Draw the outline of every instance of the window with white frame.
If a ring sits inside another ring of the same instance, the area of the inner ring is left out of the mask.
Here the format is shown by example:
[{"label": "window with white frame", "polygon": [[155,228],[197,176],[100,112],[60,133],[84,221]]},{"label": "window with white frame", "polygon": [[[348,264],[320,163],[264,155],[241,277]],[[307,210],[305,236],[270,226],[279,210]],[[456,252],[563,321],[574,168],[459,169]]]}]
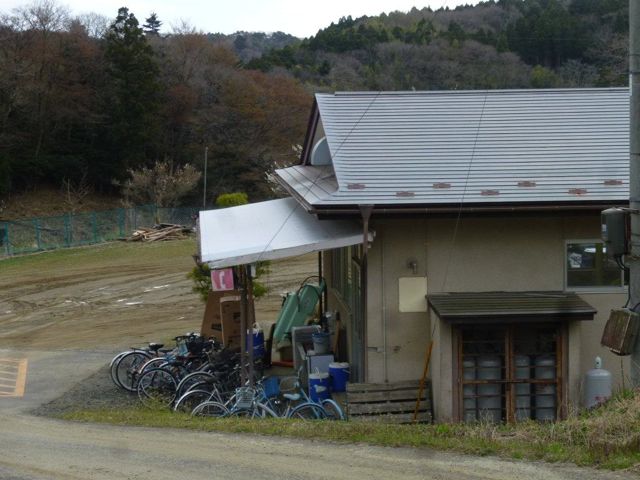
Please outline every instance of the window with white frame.
[{"label": "window with white frame", "polygon": [[606,254],[606,247],[601,240],[570,240],[566,242],[565,255],[565,285],[567,289],[612,288],[623,287],[625,283],[623,270],[618,266],[615,260]]}]

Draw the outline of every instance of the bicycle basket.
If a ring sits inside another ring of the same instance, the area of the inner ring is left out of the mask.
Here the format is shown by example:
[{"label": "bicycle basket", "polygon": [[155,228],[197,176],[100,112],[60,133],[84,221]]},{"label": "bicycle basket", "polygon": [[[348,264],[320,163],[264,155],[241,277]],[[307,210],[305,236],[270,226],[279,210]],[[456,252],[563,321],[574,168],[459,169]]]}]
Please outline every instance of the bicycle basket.
[{"label": "bicycle basket", "polygon": [[235,407],[239,409],[249,409],[253,404],[255,396],[255,390],[250,387],[241,387],[236,389],[236,400]]},{"label": "bicycle basket", "polygon": [[178,337],[176,338],[176,342],[177,354],[180,356],[186,356],[189,350],[188,349],[186,339],[185,337]]},{"label": "bicycle basket", "polygon": [[186,341],[186,346],[189,352],[196,355],[201,353],[204,347],[205,339],[201,336],[189,336]]}]

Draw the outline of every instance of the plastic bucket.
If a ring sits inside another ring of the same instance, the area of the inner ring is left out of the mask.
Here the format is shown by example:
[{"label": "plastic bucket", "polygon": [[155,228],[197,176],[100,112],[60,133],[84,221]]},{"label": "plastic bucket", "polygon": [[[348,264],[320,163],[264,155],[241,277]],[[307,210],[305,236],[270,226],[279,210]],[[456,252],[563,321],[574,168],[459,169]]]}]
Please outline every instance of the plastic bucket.
[{"label": "plastic bucket", "polygon": [[313,349],[316,355],[326,354],[330,352],[330,333],[324,332],[318,332],[312,334],[312,339],[314,348]]},{"label": "plastic bucket", "polygon": [[248,331],[247,332],[246,347],[248,352],[250,345],[250,341],[251,339],[249,335],[253,335],[253,353],[254,359],[263,358],[265,355],[265,346],[264,333],[262,330],[253,328],[252,332]]},{"label": "plastic bucket", "polygon": [[335,362],[329,364],[329,373],[331,380],[331,387],[332,391],[337,392],[346,392],[346,384],[349,379],[349,363],[343,362]]},{"label": "plastic bucket", "polygon": [[311,400],[317,402],[326,399],[330,397],[329,374],[327,373],[310,373],[309,376],[309,395]]}]

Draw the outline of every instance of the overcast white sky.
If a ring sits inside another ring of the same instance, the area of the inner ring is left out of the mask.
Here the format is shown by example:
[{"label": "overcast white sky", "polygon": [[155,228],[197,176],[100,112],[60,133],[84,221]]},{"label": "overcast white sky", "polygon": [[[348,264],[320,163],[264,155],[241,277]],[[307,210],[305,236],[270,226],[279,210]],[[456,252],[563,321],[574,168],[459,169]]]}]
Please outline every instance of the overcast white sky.
[{"label": "overcast white sky", "polygon": [[[58,4],[65,5],[75,14],[93,11],[115,19],[119,7],[127,6],[143,24],[150,12],[156,12],[163,23],[163,31],[170,31],[172,25],[181,20],[185,20],[198,29],[207,32],[218,32],[228,34],[239,30],[272,32],[281,31],[300,37],[308,37],[342,17],[350,15],[355,18],[364,15],[374,15],[395,10],[408,11],[414,6],[418,8],[429,6],[434,10],[443,6],[454,7],[461,4],[476,4],[478,0],[321,0],[317,1],[291,0],[153,0],[56,0]],[[34,2],[27,0],[0,0],[0,12],[7,13],[13,8]]]}]

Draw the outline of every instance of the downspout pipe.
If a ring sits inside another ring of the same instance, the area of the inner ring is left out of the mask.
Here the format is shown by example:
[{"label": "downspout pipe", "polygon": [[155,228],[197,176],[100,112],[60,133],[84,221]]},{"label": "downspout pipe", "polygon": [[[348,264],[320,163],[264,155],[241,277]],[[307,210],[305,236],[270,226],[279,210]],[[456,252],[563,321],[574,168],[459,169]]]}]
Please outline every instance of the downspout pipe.
[{"label": "downspout pipe", "polygon": [[[631,96],[630,105],[630,191],[629,206],[632,212],[630,216],[631,230],[631,254],[626,259],[630,269],[630,277],[629,304],[634,311],[640,306],[640,215],[632,213],[640,208],[640,2],[636,0],[629,0],[629,24],[630,40],[629,50],[630,92]],[[634,387],[640,386],[640,340],[637,340],[631,356],[631,382]]]},{"label": "downspout pipe", "polygon": [[359,207],[363,223],[363,236],[361,266],[361,283],[362,319],[361,332],[362,336],[361,363],[362,369],[359,373],[359,381],[366,382],[368,365],[368,349],[367,326],[367,321],[368,317],[367,313],[368,299],[367,291],[368,275],[368,259],[369,237],[369,222],[373,209],[373,205],[361,205]]}]

